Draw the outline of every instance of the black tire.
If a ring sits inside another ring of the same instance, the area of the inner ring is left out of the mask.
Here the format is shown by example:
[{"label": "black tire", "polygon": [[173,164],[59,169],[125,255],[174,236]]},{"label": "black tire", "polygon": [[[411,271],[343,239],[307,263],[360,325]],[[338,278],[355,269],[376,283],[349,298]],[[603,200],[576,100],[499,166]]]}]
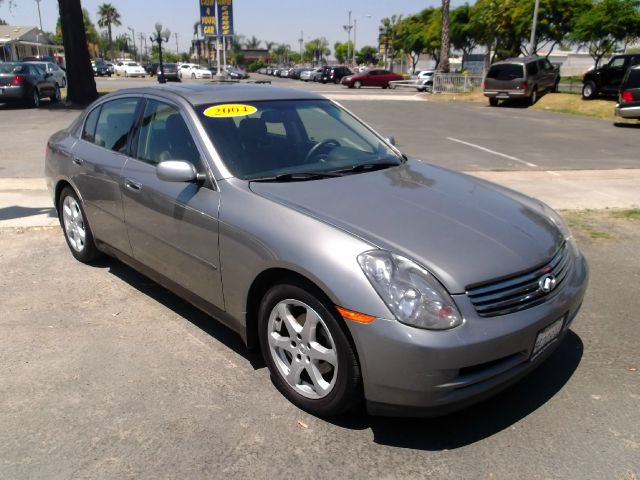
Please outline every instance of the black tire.
[{"label": "black tire", "polygon": [[[82,203],[72,188],[67,186],[62,191],[58,200],[58,217],[69,249],[76,260],[85,263],[91,263],[102,255],[96,248],[91,229],[87,221],[85,212]],[[84,226],[85,232],[84,248],[78,251],[72,244],[65,226],[63,207],[64,209],[64,202],[67,197],[71,197],[75,201],[79,208],[79,212]]]},{"label": "black tire", "polygon": [[499,101],[497,98],[493,97],[489,97],[489,105],[493,107],[499,106],[498,105]]},{"label": "black tire", "polygon": [[[272,380],[277,389],[290,401],[300,408],[314,415],[321,416],[334,416],[343,413],[351,408],[362,399],[362,384],[360,367],[355,350],[348,338],[345,327],[335,308],[321,293],[311,286],[302,287],[287,283],[273,286],[263,298],[259,310],[259,340],[265,362],[270,372]],[[321,318],[333,339],[337,358],[337,374],[334,385],[326,396],[315,399],[307,398],[293,388],[278,369],[270,349],[268,336],[269,318],[272,311],[277,304],[286,300],[292,300],[302,302],[312,308]]]},{"label": "black tire", "polygon": [[551,91],[553,92],[551,93],[558,93],[559,91],[559,80],[560,82],[559,78],[554,84]]},{"label": "black tire", "polygon": [[51,102],[54,103],[58,103],[61,99],[61,93],[60,86],[57,84],[56,84],[54,93],[53,95],[49,97]]},{"label": "black tire", "polygon": [[588,81],[583,84],[582,93],[582,98],[588,100],[590,100],[596,98],[598,94],[598,92],[596,84],[592,81]]},{"label": "black tire", "polygon": [[362,82],[360,80],[356,80],[353,84],[353,87],[357,89],[360,89],[362,86]]},{"label": "black tire", "polygon": [[31,92],[30,97],[31,98],[27,99],[27,103],[30,108],[38,108],[40,105],[40,94],[36,87]]},{"label": "black tire", "polygon": [[537,102],[538,98],[538,94],[537,85],[534,85],[531,96],[529,97],[528,102],[529,105],[533,105]]}]

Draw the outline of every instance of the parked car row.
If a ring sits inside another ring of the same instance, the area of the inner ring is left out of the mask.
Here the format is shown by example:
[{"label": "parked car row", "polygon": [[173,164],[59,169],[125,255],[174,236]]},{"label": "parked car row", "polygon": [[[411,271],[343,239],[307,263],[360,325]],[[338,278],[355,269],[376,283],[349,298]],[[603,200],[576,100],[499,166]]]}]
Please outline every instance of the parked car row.
[{"label": "parked car row", "polygon": [[132,61],[120,61],[115,64],[114,72],[116,76],[133,77],[146,77],[147,73],[145,69],[141,65],[136,62]]},{"label": "parked car row", "polygon": [[328,83],[341,84],[350,88],[373,87],[380,87],[385,89],[389,87],[391,81],[404,80],[403,76],[387,70],[374,68],[357,72],[353,72],[349,67],[343,66],[325,66],[320,68],[290,67],[266,67],[258,70],[258,73],[284,78],[298,79],[306,82],[310,81],[319,82],[324,84]]}]

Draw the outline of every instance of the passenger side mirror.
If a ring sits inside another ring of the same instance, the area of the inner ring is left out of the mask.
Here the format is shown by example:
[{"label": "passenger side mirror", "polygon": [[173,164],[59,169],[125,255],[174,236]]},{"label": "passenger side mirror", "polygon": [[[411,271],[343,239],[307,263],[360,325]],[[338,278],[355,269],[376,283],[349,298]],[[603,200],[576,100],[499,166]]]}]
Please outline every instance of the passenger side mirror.
[{"label": "passenger side mirror", "polygon": [[393,136],[389,136],[384,138],[387,143],[392,144],[390,145],[396,146],[396,141],[394,137]]},{"label": "passenger side mirror", "polygon": [[158,163],[156,167],[156,175],[161,180],[169,182],[191,182],[202,181],[206,178],[204,174],[199,174],[193,164],[189,162],[180,160],[169,160]]}]

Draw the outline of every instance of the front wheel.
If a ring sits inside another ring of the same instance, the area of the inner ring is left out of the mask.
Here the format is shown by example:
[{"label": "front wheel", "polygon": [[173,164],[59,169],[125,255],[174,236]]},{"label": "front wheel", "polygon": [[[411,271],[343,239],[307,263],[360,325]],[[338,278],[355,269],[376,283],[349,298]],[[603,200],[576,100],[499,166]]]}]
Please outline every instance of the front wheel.
[{"label": "front wheel", "polygon": [[318,416],[333,416],[344,412],[361,399],[361,375],[357,357],[341,324],[341,320],[334,307],[312,288],[306,289],[290,284],[280,284],[270,289],[262,300],[259,311],[259,336],[262,352],[274,384],[285,397],[300,408]]},{"label": "front wheel", "polygon": [[359,89],[362,87],[362,82],[358,80],[354,82],[353,85],[354,88]]},{"label": "front wheel", "polygon": [[192,79],[196,79],[196,77],[195,73],[192,73],[191,76]]},{"label": "front wheel", "polygon": [[87,221],[85,213],[80,201],[74,190],[69,187],[65,187],[62,192],[59,199],[58,208],[59,220],[64,232],[65,239],[72,254],[76,259],[84,263],[88,263],[99,257],[99,252],[96,248],[91,230]]},{"label": "front wheel", "polygon": [[583,99],[591,100],[592,99],[596,98],[598,92],[597,91],[597,87],[595,83],[591,81],[586,81],[588,82],[584,83],[582,91],[582,95]]}]

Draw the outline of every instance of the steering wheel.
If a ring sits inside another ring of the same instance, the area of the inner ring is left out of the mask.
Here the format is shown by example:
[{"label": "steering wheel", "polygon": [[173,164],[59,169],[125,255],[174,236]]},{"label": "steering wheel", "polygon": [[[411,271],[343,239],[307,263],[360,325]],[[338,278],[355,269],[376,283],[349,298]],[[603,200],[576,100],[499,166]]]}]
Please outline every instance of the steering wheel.
[{"label": "steering wheel", "polygon": [[304,160],[305,163],[309,162],[312,157],[323,147],[329,146],[333,145],[334,148],[342,145],[336,140],[331,138],[322,141],[313,146],[309,151],[306,156]]}]

